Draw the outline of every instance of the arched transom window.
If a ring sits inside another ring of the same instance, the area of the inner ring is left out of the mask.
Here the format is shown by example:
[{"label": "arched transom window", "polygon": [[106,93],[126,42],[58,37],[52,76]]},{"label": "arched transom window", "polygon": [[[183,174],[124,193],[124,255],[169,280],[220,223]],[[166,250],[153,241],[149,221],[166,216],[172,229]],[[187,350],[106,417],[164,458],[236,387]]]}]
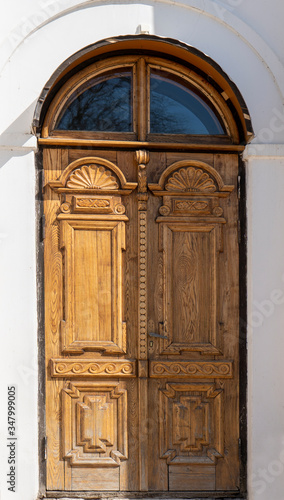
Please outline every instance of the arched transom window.
[{"label": "arched transom window", "polygon": [[153,142],[162,141],[184,142],[205,140],[211,135],[211,142],[228,143],[238,143],[239,135],[231,112],[225,100],[205,78],[175,62],[164,60],[160,58],[124,56],[123,58],[111,58],[105,61],[96,63],[83,70],[64,85],[58,93],[48,112],[43,129],[43,137],[52,136],[64,137],[69,136],[80,138],[93,138],[147,141]]}]

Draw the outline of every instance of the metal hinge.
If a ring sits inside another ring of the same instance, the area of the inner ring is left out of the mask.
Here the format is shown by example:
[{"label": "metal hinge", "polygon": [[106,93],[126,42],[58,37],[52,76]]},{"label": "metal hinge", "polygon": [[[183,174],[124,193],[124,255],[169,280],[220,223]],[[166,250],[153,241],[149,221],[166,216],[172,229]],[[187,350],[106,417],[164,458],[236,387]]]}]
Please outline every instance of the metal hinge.
[{"label": "metal hinge", "polygon": [[238,218],[237,225],[238,240],[238,244],[242,243],[241,242],[241,224],[239,219]]},{"label": "metal hinge", "polygon": [[42,242],[45,238],[45,217],[44,213],[41,217],[41,233],[40,238]]},{"label": "metal hinge", "polygon": [[241,177],[242,176],[238,175],[237,182],[237,192],[238,200],[242,199],[241,198]]},{"label": "metal hinge", "polygon": [[44,459],[46,462],[47,458],[47,438],[45,435],[44,440]]},{"label": "metal hinge", "polygon": [[44,191],[45,183],[45,171],[43,170],[41,170],[41,186],[42,192]]},{"label": "metal hinge", "polygon": [[241,450],[242,442],[240,437],[238,440],[239,457],[240,460],[241,458]]}]

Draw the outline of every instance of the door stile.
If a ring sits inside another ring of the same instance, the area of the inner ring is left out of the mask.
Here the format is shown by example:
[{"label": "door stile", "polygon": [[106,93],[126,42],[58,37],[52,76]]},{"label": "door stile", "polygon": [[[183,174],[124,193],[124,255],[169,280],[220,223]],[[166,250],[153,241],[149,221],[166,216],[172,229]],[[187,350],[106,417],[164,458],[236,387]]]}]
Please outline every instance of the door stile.
[{"label": "door stile", "polygon": [[[45,349],[47,381],[49,381],[49,366],[50,358],[59,356],[60,352],[58,338],[58,325],[60,320],[62,309],[62,296],[60,292],[62,285],[61,260],[61,253],[58,246],[59,232],[59,226],[56,220],[56,212],[59,210],[60,202],[56,193],[47,185],[50,181],[55,180],[61,175],[61,163],[66,160],[67,152],[59,149],[44,149],[45,184],[44,189],[44,209],[46,224],[45,246],[44,250],[45,268]],[[48,436],[46,453],[47,461],[46,475],[47,477],[47,489],[52,489],[59,490],[64,489],[64,462],[60,460],[60,449],[61,435],[60,428],[58,424],[61,411],[61,407],[60,394],[63,387],[63,380],[58,379],[46,384],[46,435]]]},{"label": "door stile", "polygon": [[139,412],[139,487],[141,491],[148,491],[148,365],[147,334],[147,202],[148,198],[147,189],[147,180],[146,165],[149,160],[149,152],[141,150],[136,152],[136,158],[138,165],[138,252],[139,255],[138,260],[139,291],[138,320],[138,390]]}]

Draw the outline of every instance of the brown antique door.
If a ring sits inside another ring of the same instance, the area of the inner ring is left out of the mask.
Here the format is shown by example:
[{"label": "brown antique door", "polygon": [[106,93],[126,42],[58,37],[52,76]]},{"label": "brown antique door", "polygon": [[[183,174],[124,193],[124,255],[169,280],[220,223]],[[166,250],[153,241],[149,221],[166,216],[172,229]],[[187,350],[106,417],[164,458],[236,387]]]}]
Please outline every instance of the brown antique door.
[{"label": "brown antique door", "polygon": [[239,435],[238,404],[238,241],[237,232],[238,207],[236,183],[238,164],[237,155],[205,155],[178,153],[150,154],[147,174],[149,194],[147,206],[148,236],[147,312],[149,373],[148,390],[149,411],[148,415],[149,431],[148,465],[150,490],[175,491],[233,491],[239,489],[239,470],[238,439]]},{"label": "brown antique door", "polygon": [[238,423],[238,249],[237,232],[238,206],[236,185],[238,165],[238,154],[214,154],[142,150],[119,151],[46,148],[44,152],[46,237],[45,243],[46,394],[47,458],[47,490],[108,492],[123,491],[176,492],[233,492],[239,490]]},{"label": "brown antique door", "polygon": [[238,155],[249,135],[244,125],[250,120],[232,89],[230,81],[204,58],[172,46],[169,59],[156,52],[150,39],[144,54],[139,36],[128,43],[129,54],[121,55],[121,45],[105,59],[101,52],[88,61],[82,57],[77,67],[63,73],[61,83],[57,72],[45,109],[39,142],[43,148],[45,233],[44,250],[45,272],[45,310],[47,481],[49,496],[77,494],[80,498],[135,493],[168,496],[236,496],[240,491],[239,424],[239,341]]}]

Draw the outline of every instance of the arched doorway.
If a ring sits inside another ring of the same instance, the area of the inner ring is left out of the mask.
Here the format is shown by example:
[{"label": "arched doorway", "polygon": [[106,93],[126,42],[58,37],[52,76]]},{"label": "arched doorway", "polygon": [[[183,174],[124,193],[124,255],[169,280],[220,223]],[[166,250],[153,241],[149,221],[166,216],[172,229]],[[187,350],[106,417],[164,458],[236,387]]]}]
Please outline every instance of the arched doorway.
[{"label": "arched doorway", "polygon": [[239,420],[239,292],[238,189],[239,153],[250,136],[249,117],[235,88],[208,58],[171,42],[149,37],[133,37],[110,45],[106,43],[80,54],[55,76],[42,109],[40,126],[45,177],[44,200],[46,222],[45,255],[46,400],[47,448],[47,491],[93,492],[102,496],[112,492],[193,495],[197,492],[224,495],[240,493]]}]

